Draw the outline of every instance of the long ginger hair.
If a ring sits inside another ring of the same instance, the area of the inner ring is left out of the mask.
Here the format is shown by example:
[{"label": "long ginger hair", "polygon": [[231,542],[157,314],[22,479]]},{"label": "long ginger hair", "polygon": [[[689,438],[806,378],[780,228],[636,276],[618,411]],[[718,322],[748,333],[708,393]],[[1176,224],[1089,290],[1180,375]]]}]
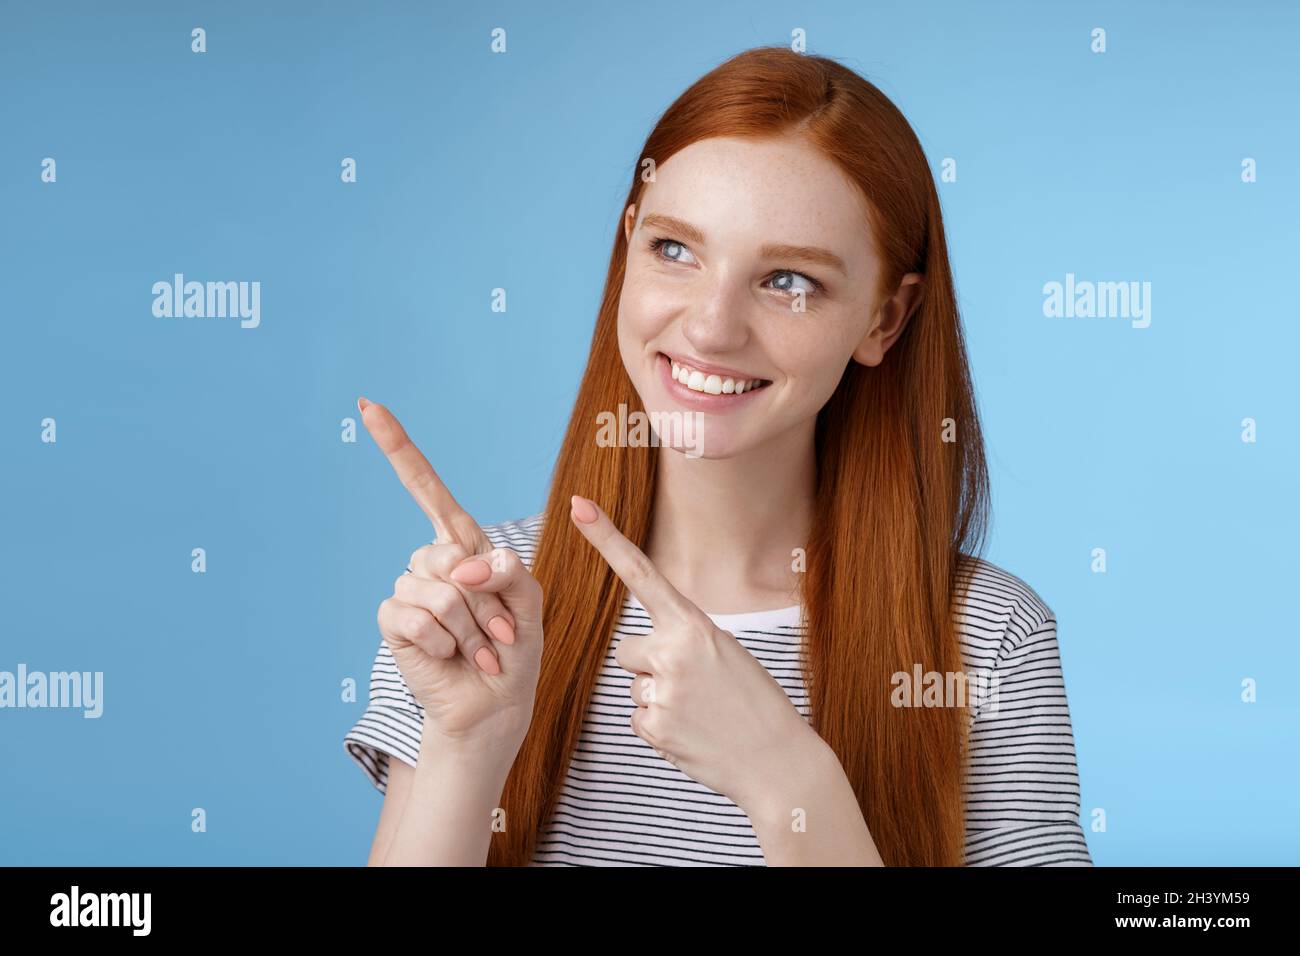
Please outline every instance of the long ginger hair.
[{"label": "long ginger hair", "polygon": [[919,302],[881,364],[869,368],[852,361],[816,421],[816,511],[799,592],[805,615],[804,673],[812,726],[838,755],[885,865],[963,865],[967,707],[894,707],[892,675],[920,670],[949,676],[965,670],[953,616],[967,556],[982,552],[987,525],[988,477],[936,190],[924,151],[904,115],[878,88],[833,59],[762,46],[736,55],[698,80],[667,109],[644,144],[620,217],[586,368],[554,471],[533,572],[544,588],[544,644],[533,721],[504,787],[505,828],[492,836],[488,865],[527,865],[555,803],[625,599],[626,587],[569,519],[571,494],[593,498],[632,542],[645,549],[657,483],[654,447],[601,447],[593,438],[600,412],[645,410],[620,359],[615,324],[628,251],[621,215],[642,197],[641,158],[661,165],[685,146],[708,137],[801,135],[839,166],[865,198],[883,267],[879,293],[887,299],[907,272],[924,273]]}]

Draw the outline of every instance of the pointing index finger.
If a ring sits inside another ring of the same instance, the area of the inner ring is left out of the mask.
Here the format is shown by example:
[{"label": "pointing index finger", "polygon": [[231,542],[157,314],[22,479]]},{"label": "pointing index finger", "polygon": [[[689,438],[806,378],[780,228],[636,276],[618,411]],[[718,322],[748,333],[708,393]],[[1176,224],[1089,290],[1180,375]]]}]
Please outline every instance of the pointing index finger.
[{"label": "pointing index finger", "polygon": [[401,481],[435,527],[439,543],[457,543],[477,551],[480,531],[477,524],[460,506],[438,476],[430,463],[411,440],[398,420],[385,406],[361,398],[358,403],[363,422]]},{"label": "pointing index finger", "polygon": [[605,513],[593,502],[576,494],[572,498],[573,518],[580,531],[602,555],[613,570],[649,613],[653,623],[668,619],[682,621],[705,615],[671,584],[640,549],[622,534]]}]

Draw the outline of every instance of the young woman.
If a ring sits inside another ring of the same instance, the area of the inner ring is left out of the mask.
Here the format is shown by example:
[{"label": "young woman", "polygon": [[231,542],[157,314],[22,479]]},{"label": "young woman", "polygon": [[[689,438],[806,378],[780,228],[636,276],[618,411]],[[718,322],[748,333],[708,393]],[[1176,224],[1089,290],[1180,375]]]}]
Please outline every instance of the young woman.
[{"label": "young woman", "polygon": [[[1052,611],[1022,579],[982,559],[987,509],[987,474],[935,186],[918,139],[897,108],[872,85],[834,60],[762,47],[735,56],[696,82],[661,117],[636,163],[584,372],[543,513],[482,528],[463,512],[387,408],[360,400],[363,421],[438,531],[437,541],[416,551],[377,615],[383,638],[373,666],[369,706],[344,743],[384,797],[371,864],[896,865],[1090,865],[1080,814],[1077,765]],[[661,442],[633,432],[609,442],[608,421],[639,413],[688,426]]]}]

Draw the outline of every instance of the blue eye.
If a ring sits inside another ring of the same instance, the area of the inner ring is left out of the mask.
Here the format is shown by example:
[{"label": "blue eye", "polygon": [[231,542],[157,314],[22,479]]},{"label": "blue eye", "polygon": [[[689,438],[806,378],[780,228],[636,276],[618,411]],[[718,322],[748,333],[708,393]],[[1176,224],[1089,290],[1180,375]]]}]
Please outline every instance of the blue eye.
[{"label": "blue eye", "polygon": [[[804,280],[810,284],[811,288],[800,290],[789,284],[772,286],[777,291],[789,295],[801,291],[807,296],[819,294],[825,290],[824,285],[816,278],[794,270],[782,269],[774,273],[769,281],[778,277],[796,277]],[[688,251],[684,244],[668,237],[654,237],[647,246],[657,258],[667,262],[680,262],[685,261],[677,257],[678,251],[684,252]]]},{"label": "blue eye", "polygon": [[666,249],[670,250],[675,249],[686,251],[685,245],[675,240],[665,237],[656,237],[649,244],[650,250],[658,257],[672,262],[682,261],[674,256],[664,256],[662,251]]},{"label": "blue eye", "polygon": [[[806,280],[812,288],[803,290],[807,296],[819,293],[823,288],[820,282],[814,278],[792,270],[781,270],[774,274],[773,278],[784,276],[795,277]],[[778,291],[788,292],[792,294],[798,290],[788,286],[777,286]]]}]

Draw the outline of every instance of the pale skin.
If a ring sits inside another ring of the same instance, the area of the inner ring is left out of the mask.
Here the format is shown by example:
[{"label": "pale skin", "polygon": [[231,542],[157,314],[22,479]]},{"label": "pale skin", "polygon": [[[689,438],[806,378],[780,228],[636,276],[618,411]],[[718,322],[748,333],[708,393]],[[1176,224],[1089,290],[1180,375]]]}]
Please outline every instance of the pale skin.
[{"label": "pale skin", "polygon": [[[703,411],[703,457],[688,457],[681,448],[658,447],[658,483],[646,552],[625,539],[599,506],[574,489],[572,521],[652,616],[652,634],[620,641],[617,662],[632,674],[633,730],[682,772],[732,800],[747,813],[769,865],[884,865],[836,756],[801,716],[765,667],[706,615],[788,606],[798,600],[792,552],[806,543],[813,511],[815,420],[849,362],[878,366],[914,310],[922,276],[909,272],[886,297],[877,292],[880,264],[861,199],[830,161],[795,137],[761,141],[716,138],[695,143],[666,161],[622,222],[630,247],[617,320],[621,358],[647,411]],[[542,641],[542,589],[508,548],[494,551],[479,527],[460,507],[387,409],[366,402],[362,420],[439,533],[438,543],[419,550],[379,613],[379,627],[426,719],[417,768],[391,758],[387,789],[369,864],[482,865],[486,859],[492,815],[531,715]],[[661,353],[768,383],[742,397],[691,394],[666,376]],[[805,312],[791,307],[803,289]]]}]

